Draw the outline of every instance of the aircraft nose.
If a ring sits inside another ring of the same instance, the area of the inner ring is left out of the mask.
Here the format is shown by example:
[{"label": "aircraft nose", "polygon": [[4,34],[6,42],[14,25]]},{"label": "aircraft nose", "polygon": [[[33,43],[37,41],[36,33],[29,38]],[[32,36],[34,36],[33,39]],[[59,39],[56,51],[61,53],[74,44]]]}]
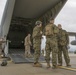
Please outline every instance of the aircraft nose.
[{"label": "aircraft nose", "polygon": [[72,40],[74,41],[71,41],[71,45],[76,45],[76,40]]}]

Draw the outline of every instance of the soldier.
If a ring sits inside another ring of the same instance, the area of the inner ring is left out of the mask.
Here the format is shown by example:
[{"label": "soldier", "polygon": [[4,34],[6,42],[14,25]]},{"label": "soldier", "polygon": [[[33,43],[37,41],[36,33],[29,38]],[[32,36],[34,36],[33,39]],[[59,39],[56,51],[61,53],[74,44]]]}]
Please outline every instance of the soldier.
[{"label": "soldier", "polygon": [[41,64],[39,62],[40,52],[41,48],[41,44],[42,32],[42,22],[40,21],[36,21],[35,25],[36,25],[33,30],[33,35],[32,33],[33,41],[33,46],[35,51],[34,54],[34,67],[41,67]]},{"label": "soldier", "polygon": [[28,34],[25,39],[25,44],[24,42],[25,50],[25,56],[27,57],[31,57],[30,47],[32,44],[31,43],[30,36],[32,35]]},{"label": "soldier", "polygon": [[2,50],[2,38],[0,38],[0,56],[1,58]]},{"label": "soldier", "polygon": [[6,39],[6,35],[4,35],[3,41],[5,41],[5,43],[2,43],[2,48],[4,56],[5,56],[6,52],[5,54],[6,50],[5,52],[6,42],[7,44]]},{"label": "soldier", "polygon": [[58,24],[59,31],[58,40],[58,50],[59,48],[58,55],[58,65],[61,66],[62,66],[62,51],[63,53],[66,64],[66,66],[71,66],[70,63],[70,59],[68,54],[68,50],[67,46],[69,45],[69,39],[67,31],[62,29],[61,24]]},{"label": "soldier", "polygon": [[[0,57],[2,57],[1,54],[2,56],[2,52],[3,48],[2,50],[2,44],[6,42],[4,39],[5,38],[0,38]],[[4,51],[3,50],[3,52],[4,52]]]},{"label": "soldier", "polygon": [[54,19],[50,19],[48,24],[46,26],[44,30],[44,33],[46,37],[46,46],[45,51],[46,49],[46,54],[45,59],[47,63],[47,68],[50,68],[50,54],[52,51],[52,67],[53,69],[57,68],[57,56],[58,52],[57,39],[57,35],[59,31],[58,27],[54,24]]}]

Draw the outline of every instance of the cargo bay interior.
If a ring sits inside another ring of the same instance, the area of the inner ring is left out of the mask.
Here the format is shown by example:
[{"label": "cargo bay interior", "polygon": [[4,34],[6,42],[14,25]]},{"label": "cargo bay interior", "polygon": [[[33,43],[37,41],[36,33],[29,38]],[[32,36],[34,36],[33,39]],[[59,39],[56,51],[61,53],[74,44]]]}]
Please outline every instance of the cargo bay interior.
[{"label": "cargo bay interior", "polygon": [[[7,40],[9,40],[9,44],[8,47],[9,45],[8,51],[11,58],[15,63],[33,62],[33,59],[28,60],[24,58],[24,39],[28,33],[31,33],[32,36],[32,32],[35,25],[35,22],[38,20],[42,21],[43,25],[43,29],[47,23],[50,17],[51,19],[51,17],[55,18],[58,14],[66,2],[68,0],[7,0],[7,1],[3,15],[2,21],[1,25],[2,23],[2,34],[0,35],[7,35]],[[44,58],[42,57],[41,56],[40,61],[44,61]],[[33,48],[32,50],[31,48],[31,52],[34,52]]]},{"label": "cargo bay interior", "polygon": [[37,20],[41,20],[43,22],[43,26],[45,26],[49,18],[51,17],[55,18],[63,6],[65,4],[66,0],[29,0],[31,1],[27,0],[15,0],[15,4],[12,17],[9,29],[7,36],[8,40],[12,41],[9,43],[9,47],[12,48],[24,48],[24,43],[23,45],[24,39],[26,36],[29,31],[32,35],[33,26],[34,27],[35,25],[35,21]]}]

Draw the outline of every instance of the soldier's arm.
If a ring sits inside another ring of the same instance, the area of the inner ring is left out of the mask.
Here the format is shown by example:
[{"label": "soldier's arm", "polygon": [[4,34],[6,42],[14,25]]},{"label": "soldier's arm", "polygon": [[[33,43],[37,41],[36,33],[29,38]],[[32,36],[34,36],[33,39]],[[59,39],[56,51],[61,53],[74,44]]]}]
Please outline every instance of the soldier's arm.
[{"label": "soldier's arm", "polygon": [[61,36],[61,34],[59,32],[57,35],[57,39],[60,40]]},{"label": "soldier's arm", "polygon": [[41,35],[45,35],[45,27],[43,30],[43,34]]},{"label": "soldier's arm", "polygon": [[42,35],[42,31],[39,30],[41,29],[34,29],[33,32],[33,38],[38,37]]},{"label": "soldier's arm", "polygon": [[32,46],[31,40],[29,36],[28,41],[28,43]]},{"label": "soldier's arm", "polygon": [[24,46],[25,45],[27,45],[27,44],[28,39],[26,35]]},{"label": "soldier's arm", "polygon": [[69,36],[67,31],[66,30],[66,34],[67,46],[69,43]]},{"label": "soldier's arm", "polygon": [[59,33],[59,30],[57,26],[55,25],[53,25],[54,33],[57,34]]}]

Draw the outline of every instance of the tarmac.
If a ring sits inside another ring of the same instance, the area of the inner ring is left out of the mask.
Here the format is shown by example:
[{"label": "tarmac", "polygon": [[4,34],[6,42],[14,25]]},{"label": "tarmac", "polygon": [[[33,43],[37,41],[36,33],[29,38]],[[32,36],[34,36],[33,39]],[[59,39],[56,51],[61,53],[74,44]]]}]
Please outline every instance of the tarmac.
[{"label": "tarmac", "polygon": [[[8,61],[8,65],[3,67],[4,66],[0,66],[0,75],[76,75],[76,54],[70,54],[71,63],[71,67],[67,68],[68,67],[60,67],[57,69],[53,69],[51,68],[47,69],[46,67],[46,63],[41,63],[42,65],[42,67],[33,67],[33,63],[27,63],[19,64],[15,64],[11,61]],[[65,66],[65,61],[63,61],[63,66]],[[0,63],[1,63],[3,59],[0,59]],[[51,63],[50,62],[50,64],[51,64]]]}]

